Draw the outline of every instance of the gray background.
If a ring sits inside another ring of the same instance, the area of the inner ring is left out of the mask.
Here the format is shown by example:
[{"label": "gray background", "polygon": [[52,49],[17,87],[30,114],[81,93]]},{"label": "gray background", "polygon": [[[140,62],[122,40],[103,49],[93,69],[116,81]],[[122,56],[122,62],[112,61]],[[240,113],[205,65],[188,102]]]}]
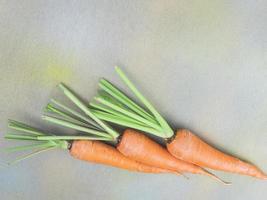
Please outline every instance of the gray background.
[{"label": "gray background", "polygon": [[[61,96],[55,86],[61,81],[68,84],[87,100],[95,94],[99,77],[105,76],[114,82],[122,85],[112,67],[119,64],[143,92],[174,127],[187,127],[212,144],[228,152],[251,161],[267,172],[267,102],[267,65],[267,5],[266,1],[219,1],[215,0],[143,1],[10,1],[0,0],[0,120],[1,148],[14,144],[3,141],[2,137],[7,131],[7,118],[13,118],[59,133],[74,133],[69,130],[58,128],[40,120],[42,109],[51,97]],[[220,172],[216,173],[225,179],[233,182],[232,186],[224,186],[204,176],[191,176],[190,180],[170,175],[151,175],[132,173],[104,166],[84,163],[71,158],[66,151],[54,150],[40,155],[11,167],[0,169],[0,189],[1,199],[111,199],[244,199],[265,199],[267,195],[266,182],[247,177]],[[8,154],[1,152],[0,157],[2,163],[14,159],[18,154]]]}]

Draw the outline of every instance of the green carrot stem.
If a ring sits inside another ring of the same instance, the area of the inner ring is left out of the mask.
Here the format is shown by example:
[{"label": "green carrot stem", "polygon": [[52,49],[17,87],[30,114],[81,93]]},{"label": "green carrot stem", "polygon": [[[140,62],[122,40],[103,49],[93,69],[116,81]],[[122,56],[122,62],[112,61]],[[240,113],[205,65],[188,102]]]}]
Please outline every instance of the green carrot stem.
[{"label": "green carrot stem", "polygon": [[25,145],[23,146],[9,147],[5,149],[4,150],[10,153],[13,152],[19,151],[30,150],[38,148],[46,148],[52,146],[50,142],[43,142],[39,144]]},{"label": "green carrot stem", "polygon": [[139,130],[150,133],[151,134],[155,135],[159,137],[162,137],[162,133],[160,133],[154,129],[146,126],[137,124],[130,121],[125,120],[117,116],[104,112],[96,110],[92,110],[92,111],[98,118],[112,123],[119,124],[123,126]]},{"label": "green carrot stem", "polygon": [[113,139],[112,138],[98,137],[82,136],[38,136],[37,139],[41,141],[54,140],[94,140],[109,141],[113,141]]},{"label": "green carrot stem", "polygon": [[[97,109],[108,113],[118,117],[129,122],[130,123],[138,124],[142,126],[148,126],[145,123],[135,120],[132,118],[128,116],[123,114],[123,113],[118,112],[108,107],[101,104],[96,104],[98,103],[91,102],[90,105],[92,108],[96,108]],[[94,109],[90,109],[95,111],[97,110]]]},{"label": "green carrot stem", "polygon": [[[61,116],[66,119],[66,121],[72,122],[73,123],[77,125],[83,126],[94,129],[98,129],[98,128],[91,124],[89,124],[75,118],[69,114],[55,107],[51,104],[48,104],[46,108],[48,111],[58,115]],[[100,126],[100,130],[104,130],[101,128]]]},{"label": "green carrot stem", "polygon": [[57,101],[53,99],[51,99],[51,102],[65,110],[78,118],[88,123],[89,124],[94,126],[98,128],[99,129],[104,129],[101,126],[94,121],[90,119],[89,118],[82,115],[78,112],[77,112],[74,110],[68,107]]},{"label": "green carrot stem", "polygon": [[61,83],[59,86],[63,91],[66,96],[84,112],[96,122],[105,130],[115,139],[119,137],[119,133],[118,133],[112,129],[109,125],[99,119],[92,113],[91,112],[87,106],[79,100],[79,98],[70,91],[65,85]]},{"label": "green carrot stem", "polygon": [[129,98],[124,94],[117,88],[105,79],[101,79],[99,84],[100,88],[101,88],[119,101],[121,102],[135,112],[141,116],[142,116],[148,120],[150,121],[154,121],[153,116],[152,116],[141,107],[137,104],[135,103]]},{"label": "green carrot stem", "polygon": [[5,139],[21,140],[36,140],[36,136],[21,135],[11,134],[6,134],[5,137]]},{"label": "green carrot stem", "polygon": [[33,152],[29,154],[19,157],[16,159],[8,163],[8,165],[13,165],[25,159],[29,158],[38,154],[49,150],[57,148],[54,146],[50,146],[45,148],[44,148]]},{"label": "green carrot stem", "polygon": [[9,120],[8,127],[13,129],[16,130],[28,133],[35,135],[42,135],[44,134],[40,131],[20,122],[18,122],[13,120]]},{"label": "green carrot stem", "polygon": [[[175,133],[173,131],[164,119],[152,105],[141,93],[128,78],[122,71],[119,67],[116,66],[115,69],[116,71],[123,81],[135,95],[148,109],[155,117],[161,126],[164,128],[165,132],[165,137],[173,137],[171,136]],[[164,134],[162,134],[161,137],[164,137]]]},{"label": "green carrot stem", "polygon": [[123,109],[123,108],[111,103],[100,96],[101,97],[95,97],[95,101],[96,100],[101,103],[113,109],[126,115],[127,116],[128,116],[140,122],[142,122],[155,129],[159,131],[162,131],[161,127],[143,118],[136,114],[132,113],[125,109]]},{"label": "green carrot stem", "polygon": [[108,134],[107,133],[95,130],[85,127],[75,124],[66,120],[60,119],[55,117],[44,115],[42,117],[43,119],[56,124],[70,128],[80,131],[88,133],[99,136],[111,139],[112,137]]}]

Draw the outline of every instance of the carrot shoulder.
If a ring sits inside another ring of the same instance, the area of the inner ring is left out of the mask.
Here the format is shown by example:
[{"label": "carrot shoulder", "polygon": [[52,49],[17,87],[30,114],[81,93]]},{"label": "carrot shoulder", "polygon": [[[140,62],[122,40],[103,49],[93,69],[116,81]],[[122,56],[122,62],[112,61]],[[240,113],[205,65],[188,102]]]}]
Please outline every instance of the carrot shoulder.
[{"label": "carrot shoulder", "polygon": [[226,154],[212,147],[188,130],[184,129],[176,131],[176,136],[171,142],[167,144],[167,148],[170,153],[177,158],[193,163],[199,166],[219,170],[246,175],[263,179],[267,179],[267,176],[259,169],[255,166],[249,163],[242,161],[239,159],[232,156]]},{"label": "carrot shoulder", "polygon": [[115,148],[111,146],[104,143],[97,141],[81,140],[79,141],[75,141],[73,142],[70,150],[70,154],[74,157],[81,160],[92,162],[100,164],[103,164],[128,170],[130,171],[134,171],[148,173],[173,173],[177,174],[173,171],[169,170],[146,165],[130,159],[131,158],[128,158],[122,154]]}]

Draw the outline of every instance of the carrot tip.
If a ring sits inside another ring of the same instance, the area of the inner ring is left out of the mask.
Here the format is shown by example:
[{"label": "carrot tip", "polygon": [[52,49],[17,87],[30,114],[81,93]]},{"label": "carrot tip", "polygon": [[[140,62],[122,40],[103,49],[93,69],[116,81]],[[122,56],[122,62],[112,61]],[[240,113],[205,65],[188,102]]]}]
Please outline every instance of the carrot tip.
[{"label": "carrot tip", "polygon": [[261,179],[266,180],[267,180],[267,175],[264,174]]},{"label": "carrot tip", "polygon": [[189,180],[190,178],[184,174],[180,174],[186,179]]},{"label": "carrot tip", "polygon": [[184,174],[180,172],[174,172],[174,174],[179,175],[180,177],[180,175],[184,177],[185,179],[189,179],[189,177],[188,177]]}]

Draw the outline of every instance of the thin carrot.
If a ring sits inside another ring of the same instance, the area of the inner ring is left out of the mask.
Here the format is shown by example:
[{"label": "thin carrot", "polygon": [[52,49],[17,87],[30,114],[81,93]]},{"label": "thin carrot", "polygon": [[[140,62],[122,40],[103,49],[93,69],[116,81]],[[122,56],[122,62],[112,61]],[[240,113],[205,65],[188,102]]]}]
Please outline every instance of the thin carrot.
[{"label": "thin carrot", "polygon": [[70,149],[70,154],[74,157],[81,160],[102,164],[132,171],[142,172],[149,173],[172,173],[179,174],[174,171],[155,167],[143,164],[127,157],[122,154],[115,148],[102,142],[96,141],[83,140],[79,141],[74,141]]},{"label": "thin carrot", "polygon": [[202,140],[194,134],[188,130],[184,129],[181,129],[176,132],[175,138],[171,142],[167,144],[168,151],[172,153],[176,157],[185,161],[193,163],[200,166],[223,171],[241,174],[247,175],[258,178],[263,179],[267,179],[267,176],[259,169],[255,166],[249,163],[242,161],[239,159],[232,156],[226,154],[214,148]]},{"label": "thin carrot", "polygon": [[168,150],[174,157],[182,159],[188,162],[196,164],[202,167],[206,167],[225,171],[237,173],[263,179],[267,177],[263,172],[253,165],[245,162],[216,150],[192,134],[187,134],[186,137],[178,131],[179,134],[175,135],[174,131],[165,120],[153,106],[138,90],[134,85],[122,71],[120,68],[116,67],[116,71],[124,82],[133,93],[142,103],[146,108],[146,110],[132,100],[112,84],[104,79],[100,80],[99,85],[102,90],[95,99],[98,103],[92,102],[90,103],[92,112],[100,119],[126,127],[136,129],[163,138],[167,144]]},{"label": "thin carrot", "polygon": [[[124,155],[144,164],[155,167],[174,171],[179,173],[182,172],[186,172],[202,174],[206,175],[221,181],[219,178],[205,170],[195,165],[181,160],[174,157],[164,148],[157,144],[157,143],[141,134],[139,134],[133,131],[127,131],[121,136],[115,131],[110,132],[111,128],[108,124],[101,123],[101,125],[109,135],[104,135],[101,132],[101,137],[113,142],[117,145],[117,149]],[[44,115],[42,118],[50,122],[63,126],[95,135],[99,135],[99,132],[94,132],[89,128],[85,126],[77,125],[83,123],[81,118],[74,123],[75,117],[70,114],[74,112],[70,108],[66,109],[70,112],[66,112],[65,106],[57,102],[57,106],[50,104],[47,108],[50,113],[57,114],[65,119],[60,119],[56,117]],[[64,85],[60,83],[60,87],[63,91],[65,95],[89,117],[89,116],[93,118],[95,116],[91,110],[69,89]],[[98,124],[100,121],[102,120],[98,119]]]},{"label": "thin carrot", "polygon": [[[34,144],[24,146],[12,147],[5,149],[9,152],[28,150],[36,150],[31,153],[27,155],[20,157],[8,164],[14,164],[17,162],[30,157],[47,150],[58,148],[68,150],[72,156],[78,159],[86,161],[115,167],[126,170],[139,172],[150,173],[171,173],[179,175],[179,173],[173,170],[163,169],[151,166],[138,162],[127,157],[122,154],[115,148],[102,142],[98,141],[91,141],[91,139],[96,139],[95,137],[85,136],[58,136],[44,132],[28,125],[13,120],[9,122],[9,127],[15,130],[20,130],[24,134],[6,134],[5,138],[11,140],[19,140],[30,141]],[[102,138],[97,138],[100,140]]]}]

